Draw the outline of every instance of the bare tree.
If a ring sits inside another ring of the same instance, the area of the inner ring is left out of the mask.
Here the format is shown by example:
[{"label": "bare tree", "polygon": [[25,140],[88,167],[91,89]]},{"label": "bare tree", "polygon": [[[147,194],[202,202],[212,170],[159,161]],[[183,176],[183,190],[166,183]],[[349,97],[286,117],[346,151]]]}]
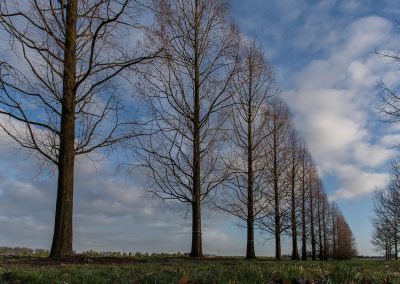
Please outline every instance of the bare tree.
[{"label": "bare tree", "polygon": [[322,182],[318,186],[316,194],[317,204],[317,214],[316,218],[317,220],[318,242],[318,257],[321,261],[325,258],[326,242],[326,233],[325,222],[326,212],[325,208],[327,200],[326,194],[324,190]]},{"label": "bare tree", "polygon": [[[392,168],[391,179],[385,188],[381,189],[382,192],[376,192],[374,196],[375,211],[375,215],[373,219],[373,223],[375,228],[375,232],[372,241],[378,248],[382,241],[389,241],[385,244],[386,256],[390,259],[391,255],[388,256],[388,242],[393,242],[395,253],[395,259],[398,259],[398,246],[399,236],[398,227],[400,220],[399,216],[400,206],[399,194],[400,190],[400,173],[398,160],[392,163]],[[381,79],[378,83],[379,90],[380,88],[378,109],[382,115],[382,120],[386,122],[397,124],[400,122],[400,101],[399,86],[391,84],[389,84]],[[394,64],[399,64],[400,62],[399,50],[387,50],[383,51],[376,51],[377,55],[389,61]],[[387,233],[380,232],[382,230],[386,230],[387,226],[391,227],[392,236],[386,240]]]},{"label": "bare tree", "polygon": [[338,224],[337,217],[339,213],[339,209],[336,204],[337,203],[332,203],[330,214],[331,224],[332,224],[331,233],[332,249],[331,256],[337,255],[336,254],[338,246],[338,242],[337,237],[338,233]]},{"label": "bare tree", "polygon": [[122,114],[129,104],[119,94],[116,82],[125,69],[155,56],[155,54],[143,55],[136,51],[133,43],[129,40],[137,29],[137,23],[133,20],[138,10],[137,2],[128,0],[52,0],[48,1],[32,0],[22,2],[17,0],[1,0],[0,5],[0,24],[10,36],[10,46],[3,48],[14,49],[15,55],[0,63],[0,115],[5,118],[1,123],[0,127],[21,146],[29,150],[45,161],[54,165],[58,172],[58,188],[53,241],[50,256],[54,257],[72,255],[72,221],[73,207],[74,165],[76,156],[88,154],[93,151],[110,146],[135,134],[121,130],[131,121],[125,120]]},{"label": "bare tree", "polygon": [[290,206],[291,214],[290,218],[291,226],[292,250],[292,260],[299,260],[298,243],[297,237],[298,235],[297,229],[298,227],[297,217],[298,219],[298,212],[299,203],[296,198],[300,197],[299,193],[300,170],[302,154],[300,142],[298,134],[294,128],[290,130],[289,138],[290,164],[289,168],[290,172],[289,177],[290,175]]},{"label": "bare tree", "polygon": [[322,259],[324,260],[328,260],[329,246],[328,248],[329,239],[328,235],[329,219],[329,210],[330,206],[327,194],[324,191],[323,195],[322,206],[322,228],[323,242],[323,246]]},{"label": "bare tree", "polygon": [[308,175],[310,167],[309,164],[311,158],[306,147],[304,141],[301,146],[301,166],[302,164],[301,171],[301,223],[302,247],[301,260],[307,260],[307,204],[307,192],[306,179]]},{"label": "bare tree", "polygon": [[149,112],[150,126],[153,134],[140,140],[141,146],[138,150],[140,159],[150,177],[149,191],[163,200],[173,200],[191,205],[192,219],[192,246],[190,256],[195,257],[202,257],[201,204],[208,200],[212,191],[220,185],[226,177],[226,172],[222,171],[220,151],[223,141],[220,136],[224,134],[222,127],[226,120],[225,108],[229,105],[232,93],[232,79],[236,72],[239,41],[238,33],[228,19],[228,5],[226,0],[158,0],[153,2],[153,7],[156,12],[156,24],[149,29],[147,39],[149,46],[163,47],[160,57],[144,70],[140,70],[142,76],[137,88],[143,93]]},{"label": "bare tree", "polygon": [[321,181],[319,180],[317,171],[314,165],[312,163],[311,165],[308,177],[308,182],[307,182],[309,190],[308,189],[309,196],[308,194],[309,200],[309,212],[308,210],[309,218],[310,230],[311,252],[312,260],[316,260],[316,244],[317,246],[316,237],[315,223],[316,211],[316,198],[317,188],[319,188],[320,184]]},{"label": "bare tree", "polygon": [[288,156],[288,149],[287,145],[290,123],[290,116],[288,107],[277,95],[270,100],[269,106],[270,110],[270,116],[269,127],[271,134],[265,141],[269,149],[269,153],[266,157],[267,161],[265,169],[266,181],[266,186],[269,187],[265,194],[265,198],[272,200],[270,208],[266,210],[270,212],[263,218],[259,220],[259,226],[268,233],[272,234],[275,239],[275,256],[277,260],[281,259],[281,236],[290,226],[290,210],[288,204],[285,202],[288,196],[288,188],[289,184],[287,180]]},{"label": "bare tree", "polygon": [[392,160],[392,168],[390,180],[382,189],[376,191],[373,198],[374,206],[374,216],[372,221],[375,231],[372,242],[378,249],[382,248],[382,244],[383,242],[387,258],[391,259],[392,255],[391,251],[393,250],[394,258],[398,261],[398,250],[400,237],[399,235],[400,213],[400,168],[398,160]]},{"label": "bare tree", "polygon": [[308,150],[304,141],[301,141],[299,158],[301,167],[299,169],[299,178],[300,196],[301,206],[300,204],[301,241],[302,245],[301,260],[307,260],[308,254],[307,248],[307,244],[310,239],[311,242],[311,247],[313,252],[313,246],[315,251],[315,241],[314,218],[314,211],[315,187],[317,184],[318,173],[317,172],[313,161],[311,155]]},{"label": "bare tree", "polygon": [[224,183],[224,190],[220,192],[221,199],[218,206],[222,210],[228,212],[246,222],[247,230],[247,240],[246,259],[252,259],[256,258],[254,247],[254,222],[264,217],[265,211],[270,201],[265,198],[265,178],[264,171],[268,146],[265,141],[271,133],[268,127],[269,117],[267,106],[267,100],[276,90],[272,68],[266,60],[262,52],[256,45],[255,40],[243,44],[241,52],[241,59],[240,70],[234,78],[233,86],[232,106],[229,110],[229,122],[231,130],[229,137],[229,149],[225,157],[226,163],[230,176]]},{"label": "bare tree", "polygon": [[374,246],[376,251],[380,252],[384,252],[386,261],[387,260],[391,260],[392,259],[393,249],[393,229],[385,220],[381,220],[375,216],[372,221],[373,227],[374,225],[374,230],[372,235],[371,242]]}]

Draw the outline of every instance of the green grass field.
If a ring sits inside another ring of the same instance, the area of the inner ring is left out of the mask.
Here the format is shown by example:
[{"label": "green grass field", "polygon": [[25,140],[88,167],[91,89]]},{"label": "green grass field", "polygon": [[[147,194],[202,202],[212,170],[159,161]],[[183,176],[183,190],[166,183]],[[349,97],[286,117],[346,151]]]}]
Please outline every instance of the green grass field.
[{"label": "green grass field", "polygon": [[136,283],[178,283],[182,284],[195,283],[400,283],[400,262],[390,262],[374,260],[330,261],[325,262],[313,261],[300,262],[286,261],[276,261],[265,259],[249,261],[238,258],[203,259],[199,260],[182,257],[176,258],[171,257],[163,258],[148,257],[134,258],[101,258],[82,256],[53,261],[43,258],[0,258],[0,283]]}]

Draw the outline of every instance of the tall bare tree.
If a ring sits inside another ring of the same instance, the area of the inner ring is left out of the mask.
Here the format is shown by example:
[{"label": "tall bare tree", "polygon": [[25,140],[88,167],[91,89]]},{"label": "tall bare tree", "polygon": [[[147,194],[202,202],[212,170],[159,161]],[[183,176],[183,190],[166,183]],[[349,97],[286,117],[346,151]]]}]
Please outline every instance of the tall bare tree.
[{"label": "tall bare tree", "polygon": [[304,140],[301,144],[300,152],[301,166],[301,174],[300,172],[301,178],[301,217],[301,237],[302,247],[301,260],[307,260],[307,194],[308,190],[307,183],[307,177],[310,171],[310,164],[311,158],[304,142]]},{"label": "tall bare tree", "polygon": [[142,164],[151,178],[148,190],[163,200],[173,200],[185,203],[192,208],[192,246],[190,256],[195,257],[202,257],[201,204],[208,200],[213,190],[219,186],[226,177],[226,173],[222,171],[220,150],[223,140],[220,136],[224,134],[222,127],[226,120],[225,108],[229,105],[232,94],[233,78],[236,72],[239,43],[238,33],[228,19],[228,3],[224,0],[158,0],[153,2],[153,7],[156,12],[156,23],[148,32],[147,41],[150,46],[164,47],[159,59],[141,71],[142,77],[138,85],[148,105],[150,125],[153,134],[140,140],[139,156]]},{"label": "tall bare tree", "polygon": [[329,251],[328,242],[329,241],[328,236],[328,230],[329,222],[328,224],[329,214],[329,210],[330,206],[327,194],[324,191],[323,195],[322,208],[322,230],[323,242],[323,246],[322,259],[324,260],[328,260],[328,255]]},{"label": "tall bare tree", "polygon": [[270,201],[265,198],[265,178],[264,171],[268,146],[265,142],[271,133],[268,127],[269,117],[267,102],[268,98],[274,95],[276,90],[272,68],[266,60],[262,52],[254,40],[244,43],[241,49],[241,62],[239,70],[233,81],[234,86],[232,100],[232,106],[229,110],[229,123],[231,130],[229,137],[229,150],[225,157],[226,163],[230,176],[224,183],[224,190],[220,192],[221,199],[218,207],[246,222],[247,232],[247,240],[246,259],[255,259],[254,238],[254,222],[263,218]]},{"label": "tall bare tree", "polygon": [[311,250],[312,260],[316,260],[316,236],[315,232],[316,232],[315,228],[316,206],[316,192],[320,182],[318,178],[318,174],[316,169],[313,164],[311,166],[308,178],[309,196],[309,216],[310,232]]},{"label": "tall bare tree", "polygon": [[395,260],[398,260],[398,255],[400,236],[399,232],[400,216],[400,165],[398,160],[392,160],[392,167],[390,179],[384,187],[376,191],[373,198],[374,206],[374,214],[372,221],[375,231],[372,242],[378,249],[384,248],[384,250],[388,259],[392,259],[392,249]]},{"label": "tall bare tree", "polygon": [[337,216],[339,215],[340,210],[335,202],[334,202],[330,205],[332,206],[331,209],[330,216],[332,228],[331,229],[331,237],[332,247],[331,256],[337,255],[336,254],[338,246],[338,240],[337,236],[338,228]]},{"label": "tall bare tree", "polygon": [[292,260],[299,260],[298,243],[298,239],[297,241],[298,233],[298,221],[297,223],[298,215],[298,211],[299,203],[297,200],[299,196],[298,192],[299,193],[300,170],[302,154],[300,142],[298,134],[292,125],[292,128],[289,134],[288,149],[290,152],[290,168],[289,166],[290,174],[289,172],[290,180],[290,206],[291,214],[290,219],[291,227],[292,249]]},{"label": "tall bare tree", "polygon": [[[395,191],[398,197],[400,185],[400,177],[399,162],[395,161],[392,166],[391,180],[384,188],[374,194],[375,214],[373,221],[375,232],[372,241],[378,248],[381,244],[380,241],[385,241],[386,258],[391,259],[388,243],[393,242],[395,253],[395,259],[398,259],[398,251],[399,231],[398,226],[400,221],[398,212],[393,214],[394,208],[391,208],[392,206],[397,207],[397,211],[399,211],[400,204],[399,197],[395,198],[391,196]],[[381,112],[383,121],[396,124],[400,123],[400,101],[399,86],[394,84],[390,84],[381,79],[378,83],[379,90],[380,88],[378,110]],[[400,63],[400,54],[399,49],[390,49],[392,50],[376,51],[377,55],[397,65]],[[386,232],[381,232],[382,230],[386,230],[388,226],[394,229],[389,231],[391,231],[393,235],[389,237]]]},{"label": "tall bare tree", "polygon": [[393,250],[393,229],[388,222],[384,219],[379,219],[376,215],[372,220],[373,228],[373,232],[371,242],[374,246],[376,251],[385,253],[385,260],[392,260]]},{"label": "tall bare tree", "polygon": [[320,182],[319,185],[316,190],[317,190],[316,194],[317,204],[317,209],[316,213],[318,237],[318,258],[321,260],[325,259],[324,258],[324,213],[325,215],[324,205],[326,197],[326,194],[324,190],[322,182]]},{"label": "tall bare tree", "polygon": [[135,134],[121,130],[125,124],[132,122],[124,119],[123,110],[128,107],[128,99],[124,102],[118,91],[116,82],[124,70],[147,59],[152,58],[155,54],[143,55],[134,48],[131,38],[138,29],[134,18],[138,11],[137,2],[129,0],[31,0],[22,2],[17,0],[1,0],[0,5],[0,24],[10,37],[10,46],[2,48],[15,50],[15,54],[0,63],[0,115],[5,118],[1,123],[0,127],[21,146],[32,151],[40,158],[54,165],[58,173],[58,187],[53,240],[50,257],[72,255],[72,230],[74,171],[75,158],[79,155],[86,155],[95,150],[110,146]]},{"label": "tall bare tree", "polygon": [[267,161],[265,169],[266,181],[266,185],[268,189],[265,194],[265,198],[272,200],[269,212],[264,218],[260,219],[259,223],[261,228],[275,237],[275,256],[277,260],[281,259],[281,236],[289,227],[289,220],[290,210],[285,201],[289,195],[288,190],[287,172],[289,157],[287,144],[290,125],[290,116],[288,107],[278,96],[274,96],[269,103],[269,112],[270,119],[268,124],[271,134],[265,141],[269,149],[269,153],[266,157]]}]

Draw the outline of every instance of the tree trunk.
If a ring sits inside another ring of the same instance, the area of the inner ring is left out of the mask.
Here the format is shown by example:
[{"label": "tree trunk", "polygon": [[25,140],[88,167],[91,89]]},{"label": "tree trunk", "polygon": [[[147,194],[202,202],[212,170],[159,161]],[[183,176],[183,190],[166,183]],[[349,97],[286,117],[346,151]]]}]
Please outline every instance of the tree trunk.
[{"label": "tree trunk", "polygon": [[[275,218],[275,239],[276,251],[275,256],[276,254],[276,259],[279,260],[281,259],[281,242],[280,227],[280,223],[279,225],[280,219],[278,214]],[[280,212],[276,213],[279,214],[279,213]]]},{"label": "tree trunk", "polygon": [[277,149],[276,134],[276,130],[274,129],[273,137],[274,141],[273,147],[274,155],[274,190],[275,212],[275,247],[276,251],[275,256],[277,260],[281,260],[281,242],[280,229],[281,231],[280,222],[280,209],[278,181],[277,156]]},{"label": "tree trunk", "polygon": [[73,204],[74,165],[75,156],[74,151],[75,129],[75,96],[76,62],[76,29],[78,0],[71,0],[67,2],[64,64],[63,93],[61,123],[60,146],[58,161],[58,184],[54,231],[50,257],[58,257],[73,255],[72,243],[73,231],[72,226]]},{"label": "tree trunk", "polygon": [[255,254],[254,241],[254,219],[250,219],[250,216],[247,221],[247,244],[246,255],[246,259],[254,259],[256,258]]},{"label": "tree trunk", "polygon": [[296,212],[295,191],[295,158],[293,155],[292,166],[292,171],[291,192],[291,215],[292,235],[292,260],[297,260],[299,259],[297,243],[297,229]]},{"label": "tree trunk", "polygon": [[194,108],[193,131],[193,186],[192,219],[192,247],[190,255],[192,257],[203,257],[202,246],[201,219],[201,159],[201,153],[200,136],[201,132],[200,119],[200,92],[199,49],[198,36],[199,30],[198,1],[195,1],[195,7],[196,11],[195,16],[195,30],[194,28],[195,36],[194,48],[195,54],[194,67],[195,71],[194,88]]},{"label": "tree trunk", "polygon": [[328,255],[327,240],[327,236],[326,219],[326,204],[324,201],[323,206],[323,240],[324,243],[323,248],[324,246],[323,255],[323,259],[326,260],[328,259]]},{"label": "tree trunk", "polygon": [[306,216],[305,203],[306,199],[305,194],[305,168],[304,161],[303,159],[302,172],[302,207],[301,211],[302,217],[302,254],[301,259],[303,260],[307,260],[307,249],[306,230]]},{"label": "tree trunk", "polygon": [[335,213],[333,213],[332,218],[332,241],[333,247],[332,245],[333,250],[332,251],[332,255],[335,256],[336,254],[336,248],[337,250],[336,241],[336,226],[335,217]]},{"label": "tree trunk", "polygon": [[[193,257],[203,257],[202,246],[201,219],[201,194],[200,171],[200,133],[198,119],[195,119],[194,128],[194,145],[193,166],[193,191],[192,214],[192,246],[190,256]],[[199,103],[198,95],[195,104],[198,105]],[[196,112],[198,117],[198,107],[196,107]]]},{"label": "tree trunk", "polygon": [[385,252],[385,260],[388,261],[389,259],[388,245],[386,243]]},{"label": "tree trunk", "polygon": [[312,188],[310,185],[310,231],[311,237],[312,255],[312,260],[316,260],[316,242],[314,224],[314,212],[313,199],[313,195]]},{"label": "tree trunk", "polygon": [[[248,118],[247,116],[248,122],[247,126],[248,128],[248,141],[247,145],[248,163],[248,193],[247,208],[248,212],[247,221],[247,240],[246,259],[255,259],[254,238],[254,211],[253,188],[253,175],[254,177],[253,168],[253,155],[252,122],[252,98],[250,94],[248,103]],[[250,86],[250,93],[251,95],[251,84]]]},{"label": "tree trunk", "polygon": [[192,203],[192,246],[190,256],[193,257],[203,257],[202,247],[202,243],[201,222],[201,211],[200,202],[199,200]]},{"label": "tree trunk", "polygon": [[318,233],[319,251],[319,259],[322,260],[323,256],[323,251],[322,234],[322,225],[321,220],[322,216],[321,209],[321,196],[319,192],[318,195],[318,212],[317,210],[318,218]]},{"label": "tree trunk", "polygon": [[395,229],[394,240],[394,251],[395,249],[394,254],[395,254],[394,256],[395,260],[398,260],[398,236],[397,229]]},{"label": "tree trunk", "polygon": [[319,244],[319,259],[322,260],[323,258],[323,241],[322,230],[321,221],[320,219],[318,220],[319,226],[318,230],[319,230],[318,234]]}]

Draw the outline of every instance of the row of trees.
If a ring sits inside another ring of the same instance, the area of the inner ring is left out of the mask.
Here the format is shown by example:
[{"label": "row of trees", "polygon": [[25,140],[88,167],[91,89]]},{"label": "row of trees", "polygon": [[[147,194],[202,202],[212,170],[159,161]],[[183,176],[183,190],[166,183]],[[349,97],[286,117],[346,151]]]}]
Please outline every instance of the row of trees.
[{"label": "row of trees", "polygon": [[[330,256],[345,258],[355,255],[353,236],[342,215],[333,203],[329,202],[315,166],[303,141],[295,130],[288,107],[279,97],[273,70],[255,41],[243,39],[231,21],[227,0],[155,0],[142,3],[132,0],[30,0],[28,5],[22,5],[16,0],[1,0],[0,5],[0,24],[10,36],[10,43],[17,55],[0,62],[0,127],[21,146],[30,150],[45,162],[54,165],[58,172],[58,191],[53,242],[50,257],[72,255],[72,223],[74,162],[77,156],[120,145],[134,155],[134,166],[143,166],[150,179],[146,189],[164,200],[173,200],[189,205],[192,213],[192,240],[191,257],[202,257],[201,208],[207,202],[243,220],[247,228],[247,258],[255,258],[254,243],[254,230],[259,229],[275,237],[277,259],[281,259],[281,236],[291,235],[293,247],[293,259],[299,259],[297,239],[301,239],[302,259],[306,259],[309,245],[312,259],[326,259]],[[127,96],[127,87],[134,86],[136,96]]]}]

